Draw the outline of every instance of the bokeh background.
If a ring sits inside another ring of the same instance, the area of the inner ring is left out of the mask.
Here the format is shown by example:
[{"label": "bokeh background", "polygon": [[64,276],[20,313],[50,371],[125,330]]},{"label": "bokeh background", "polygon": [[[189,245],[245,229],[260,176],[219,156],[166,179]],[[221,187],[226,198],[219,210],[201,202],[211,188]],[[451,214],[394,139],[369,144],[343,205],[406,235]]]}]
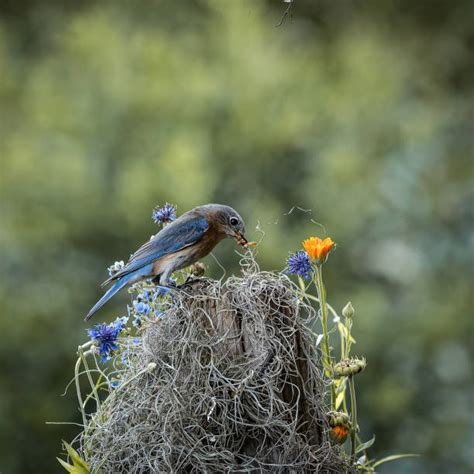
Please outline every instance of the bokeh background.
[{"label": "bokeh background", "polygon": [[[76,346],[86,339],[84,315],[101,293],[99,284],[106,276],[106,266],[126,257],[157,230],[150,218],[153,206],[169,201],[177,204],[181,212],[204,202],[232,204],[246,218],[249,238],[260,238],[256,225],[266,232],[257,255],[262,269],[282,270],[289,251],[296,250],[305,236],[330,234],[339,244],[325,271],[330,301],[339,309],[350,299],[355,307],[356,353],[368,356],[368,368],[358,380],[363,437],[378,436],[371,454],[378,456],[399,452],[421,453],[421,458],[384,465],[380,473],[472,473],[474,466],[473,336],[474,176],[473,89],[474,7],[473,1],[295,0],[293,18],[276,27],[287,5],[279,1],[243,1],[5,0],[0,3],[0,240],[1,244],[0,319],[0,469],[1,473],[62,472],[55,460],[63,439],[71,440],[78,431],[75,426],[47,425],[46,421],[80,421],[73,390],[60,397],[73,373]],[[239,272],[234,242],[224,242],[214,253],[230,274]],[[108,321],[124,313],[128,296],[122,293],[97,314],[96,321]],[[210,276],[221,277],[222,269],[209,257]],[[295,211],[287,213],[294,205],[313,212]]]}]

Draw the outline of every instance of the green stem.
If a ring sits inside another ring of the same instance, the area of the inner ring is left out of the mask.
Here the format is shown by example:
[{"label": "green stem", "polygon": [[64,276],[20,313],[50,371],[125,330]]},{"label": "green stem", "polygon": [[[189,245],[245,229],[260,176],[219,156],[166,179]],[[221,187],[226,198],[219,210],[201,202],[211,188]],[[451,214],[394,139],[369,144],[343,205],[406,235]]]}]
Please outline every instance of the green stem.
[{"label": "green stem", "polygon": [[328,376],[333,375],[329,372],[330,364],[330,352],[329,339],[327,325],[327,321],[328,317],[327,313],[326,298],[323,280],[322,275],[322,269],[320,265],[317,270],[317,287],[318,295],[320,302],[321,313],[322,317],[323,335],[323,350],[325,366],[326,371]]},{"label": "green stem", "polygon": [[352,321],[346,318],[345,323],[347,330],[348,334],[347,338],[346,343],[345,357],[348,358],[349,356],[351,345],[351,337]]},{"label": "green stem", "polygon": [[99,395],[97,389],[97,385],[93,380],[91,375],[90,370],[86,357],[87,353],[83,353],[83,348],[80,346],[78,350],[79,355],[84,365],[88,380],[91,386],[94,397],[96,401],[97,409],[100,409],[100,402]]},{"label": "green stem", "polygon": [[342,331],[340,329],[340,336],[341,354],[341,360],[344,360],[346,357],[346,343],[344,335]]},{"label": "green stem", "polygon": [[[90,349],[84,352],[84,349],[89,347],[93,344],[87,343],[78,347],[78,353],[79,357],[76,363],[75,372],[75,377],[76,389],[84,427],[84,432],[86,435],[91,424],[87,424],[87,420],[85,410],[86,405],[89,399],[93,396],[96,401],[97,407],[98,409],[100,407],[99,394],[98,396],[97,385],[101,382],[99,381],[95,384],[94,384],[90,371],[86,356],[94,352]],[[85,400],[83,401],[80,388],[79,375],[79,371],[81,362],[83,363],[89,382],[92,388],[92,392],[88,394]],[[86,442],[83,447],[85,460],[89,460],[89,450]]]},{"label": "green stem", "polygon": [[[336,318],[340,318],[336,311],[330,304],[326,302],[326,305],[329,310],[333,315]],[[303,296],[320,304],[320,299],[312,295],[304,293]]]},{"label": "green stem", "polygon": [[[326,293],[323,281],[322,270],[322,266],[318,264],[316,272],[316,284],[321,311],[323,331],[323,343],[322,347],[323,355],[323,360],[326,376],[330,378],[332,377],[332,364],[330,352],[330,348],[327,324],[328,316],[328,309],[326,301]],[[331,405],[334,410],[335,405],[336,395],[334,385],[331,385]]]},{"label": "green stem", "polygon": [[82,397],[80,387],[79,375],[81,362],[82,359],[79,357],[76,362],[75,367],[75,381],[77,397],[78,397],[79,407],[80,408],[83,422],[84,430],[86,427],[86,417],[83,405]]},{"label": "green stem", "polygon": [[[346,396],[344,396],[343,403],[343,411],[347,414],[349,414],[348,407],[347,403]],[[346,387],[343,389],[346,390]]]},{"label": "green stem", "polygon": [[[98,381],[96,385],[97,389],[100,389],[104,387],[108,387],[108,385],[109,385],[107,381],[103,381],[102,383],[102,375],[100,375]],[[84,407],[86,406],[89,400],[94,398],[95,400],[95,394],[92,392],[91,391],[86,397],[84,401]]]},{"label": "green stem", "polygon": [[306,292],[306,287],[304,281],[302,277],[298,276],[298,280],[300,288],[304,295]]},{"label": "green stem", "polygon": [[351,421],[352,425],[351,436],[351,451],[352,461],[355,462],[355,454],[356,434],[358,429],[357,420],[357,412],[356,395],[355,390],[354,377],[351,375],[349,378],[350,389],[351,405],[351,413],[352,417]]}]

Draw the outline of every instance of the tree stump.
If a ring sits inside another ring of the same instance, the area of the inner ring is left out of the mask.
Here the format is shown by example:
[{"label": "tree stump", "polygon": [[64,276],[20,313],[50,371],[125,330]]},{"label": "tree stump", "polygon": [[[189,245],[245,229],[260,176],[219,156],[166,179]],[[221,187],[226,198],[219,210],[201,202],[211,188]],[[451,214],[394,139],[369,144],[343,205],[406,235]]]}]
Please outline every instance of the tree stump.
[{"label": "tree stump", "polygon": [[[136,347],[130,357],[131,362],[121,387],[106,400],[82,442],[92,454],[92,466],[106,472],[345,472],[349,471],[347,460],[339,448],[328,441],[324,399],[324,385],[314,333],[316,315],[313,309],[301,301],[295,288],[285,276],[262,272],[247,273],[243,278],[231,278],[225,283],[206,279],[197,281],[177,291],[160,317],[149,322],[144,329],[142,345]],[[143,370],[155,364],[153,371]]]}]

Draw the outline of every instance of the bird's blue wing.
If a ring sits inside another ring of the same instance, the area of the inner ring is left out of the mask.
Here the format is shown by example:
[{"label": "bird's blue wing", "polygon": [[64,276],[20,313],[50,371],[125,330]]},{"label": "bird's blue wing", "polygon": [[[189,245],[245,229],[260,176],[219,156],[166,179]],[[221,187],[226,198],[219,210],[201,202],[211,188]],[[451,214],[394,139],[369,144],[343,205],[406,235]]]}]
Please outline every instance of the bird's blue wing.
[{"label": "bird's blue wing", "polygon": [[135,271],[149,264],[166,255],[174,253],[197,242],[205,233],[210,226],[206,218],[201,216],[190,216],[184,220],[180,219],[170,224],[163,229],[133,254],[127,264],[116,274],[104,283],[117,279],[125,275]]}]

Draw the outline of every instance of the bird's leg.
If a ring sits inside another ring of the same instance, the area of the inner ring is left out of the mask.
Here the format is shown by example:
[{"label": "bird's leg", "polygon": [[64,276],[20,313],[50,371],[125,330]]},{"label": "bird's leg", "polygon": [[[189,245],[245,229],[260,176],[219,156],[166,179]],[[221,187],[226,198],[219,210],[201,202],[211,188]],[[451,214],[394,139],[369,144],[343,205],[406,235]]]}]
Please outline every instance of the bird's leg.
[{"label": "bird's leg", "polygon": [[191,274],[188,274],[184,282],[181,286],[183,286],[193,282],[194,281],[198,279],[196,276],[190,273]]},{"label": "bird's leg", "polygon": [[151,280],[154,285],[157,286],[165,288],[169,288],[171,289],[176,287],[176,282],[169,278],[166,280],[161,276],[163,275],[157,275]]},{"label": "bird's leg", "polygon": [[193,285],[203,281],[205,279],[198,277],[196,277],[192,275],[189,275],[184,282],[184,283],[178,286],[177,289],[184,289],[192,287]]},{"label": "bird's leg", "polygon": [[171,265],[170,267],[165,268],[164,272],[161,275],[159,279],[160,285],[163,286],[172,288],[176,288],[177,286],[176,282],[171,278],[172,272],[173,274],[174,269]]},{"label": "bird's leg", "polygon": [[199,281],[199,278],[196,278],[194,275],[190,274],[186,277],[185,282],[180,285],[179,284],[179,288],[183,288],[189,286],[198,281]]}]

